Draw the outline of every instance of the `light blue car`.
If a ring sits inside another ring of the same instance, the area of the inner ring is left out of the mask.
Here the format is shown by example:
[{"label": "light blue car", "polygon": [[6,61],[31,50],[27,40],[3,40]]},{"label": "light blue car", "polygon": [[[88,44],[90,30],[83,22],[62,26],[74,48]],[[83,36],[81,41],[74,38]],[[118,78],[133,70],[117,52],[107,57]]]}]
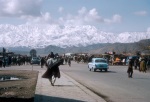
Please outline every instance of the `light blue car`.
[{"label": "light blue car", "polygon": [[97,70],[101,70],[99,71],[105,70],[103,71],[107,72],[109,68],[109,66],[106,59],[102,58],[92,58],[92,62],[90,62],[88,63],[88,67],[90,70],[91,71],[95,72]]},{"label": "light blue car", "polygon": [[36,64],[40,65],[41,59],[38,57],[32,57],[31,61],[31,65],[34,64]]}]

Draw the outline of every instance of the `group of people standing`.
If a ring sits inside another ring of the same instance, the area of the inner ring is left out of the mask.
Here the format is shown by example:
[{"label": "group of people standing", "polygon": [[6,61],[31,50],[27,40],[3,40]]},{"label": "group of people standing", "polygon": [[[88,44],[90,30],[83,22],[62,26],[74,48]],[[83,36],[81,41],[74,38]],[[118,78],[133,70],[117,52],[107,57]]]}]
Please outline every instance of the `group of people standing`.
[{"label": "group of people standing", "polygon": [[128,70],[127,68],[128,77],[131,78],[132,78],[133,74],[133,68],[134,66],[135,70],[138,68],[139,68],[139,72],[142,72],[146,73],[147,68],[146,63],[147,63],[145,59],[143,58],[142,58],[139,60],[138,58],[134,60],[133,59],[129,59]]},{"label": "group of people standing", "polygon": [[28,64],[30,63],[30,57],[24,56],[18,55],[20,56],[5,56],[0,58],[0,68],[4,67],[5,68],[7,66],[16,65],[20,65],[18,66]]},{"label": "group of people standing", "polygon": [[43,67],[46,63],[48,58],[59,59],[63,60],[62,61],[61,65],[62,64],[66,64],[64,65],[68,64],[70,68],[71,66],[71,60],[72,60],[70,56],[64,56],[66,55],[62,56],[57,55],[59,54],[54,54],[52,51],[48,56],[42,57],[41,58],[41,68],[43,68]]},{"label": "group of people standing", "polygon": [[63,63],[65,64],[69,64],[67,65],[71,66],[71,58],[67,56],[64,56],[63,60],[64,59]]}]

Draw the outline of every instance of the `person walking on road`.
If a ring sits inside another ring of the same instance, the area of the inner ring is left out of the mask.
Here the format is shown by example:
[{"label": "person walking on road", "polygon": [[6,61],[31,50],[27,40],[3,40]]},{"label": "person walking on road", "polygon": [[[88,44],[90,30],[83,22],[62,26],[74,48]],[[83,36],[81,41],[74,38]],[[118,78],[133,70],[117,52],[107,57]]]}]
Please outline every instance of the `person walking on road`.
[{"label": "person walking on road", "polygon": [[139,61],[138,58],[134,60],[134,65],[135,71],[137,69]]},{"label": "person walking on road", "polygon": [[47,56],[52,58],[56,57],[55,56],[53,52],[52,52]]},{"label": "person walking on road", "polygon": [[133,63],[131,58],[129,61],[127,73],[128,73],[128,77],[131,78],[132,78],[133,72]]},{"label": "person walking on road", "polygon": [[47,70],[46,71],[42,76],[42,78],[46,78],[50,80],[48,81],[50,81],[52,86],[54,86],[54,83],[52,81],[52,77],[54,74],[56,80],[56,76],[58,78],[60,78],[60,72],[59,67],[61,60],[57,61],[50,56],[49,56],[48,60],[46,62]]},{"label": "person walking on road", "polygon": [[4,57],[3,62],[3,66],[5,69],[6,63],[6,59]]},{"label": "person walking on road", "polygon": [[141,59],[140,66],[140,73],[141,71],[146,73],[146,64],[144,59]]},{"label": "person walking on road", "polygon": [[45,60],[43,56],[41,59],[41,67],[42,69],[45,63]]},{"label": "person walking on road", "polygon": [[72,58],[68,57],[68,65],[71,66],[71,59]]}]

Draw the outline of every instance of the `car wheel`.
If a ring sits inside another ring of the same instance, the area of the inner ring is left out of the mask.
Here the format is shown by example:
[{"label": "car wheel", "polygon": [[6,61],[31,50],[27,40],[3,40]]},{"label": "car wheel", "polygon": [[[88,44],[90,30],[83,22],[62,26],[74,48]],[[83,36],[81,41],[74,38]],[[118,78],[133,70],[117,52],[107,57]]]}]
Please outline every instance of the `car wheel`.
[{"label": "car wheel", "polygon": [[105,73],[106,72],[109,70],[105,69]]}]

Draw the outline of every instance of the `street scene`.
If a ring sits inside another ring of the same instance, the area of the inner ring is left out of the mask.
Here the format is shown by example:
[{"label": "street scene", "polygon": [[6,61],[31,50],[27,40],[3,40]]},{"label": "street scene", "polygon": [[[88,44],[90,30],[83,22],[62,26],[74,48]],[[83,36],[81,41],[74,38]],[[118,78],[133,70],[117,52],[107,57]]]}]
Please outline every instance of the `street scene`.
[{"label": "street scene", "polygon": [[0,102],[150,102],[150,5],[150,0],[0,0]]},{"label": "street scene", "polygon": [[149,96],[150,92],[149,91],[150,78],[149,69],[146,73],[142,72],[141,72],[137,69],[133,71],[133,77],[128,79],[128,75],[127,71],[128,67],[127,65],[110,65],[108,70],[106,71],[108,72],[98,70],[94,71],[90,71],[87,63],[80,62],[78,63],[73,60],[71,61],[71,65],[70,67],[68,63],[63,63],[63,64],[59,66],[61,77],[56,79],[54,86],[51,85],[49,80],[41,77],[45,72],[47,69],[46,65],[41,68],[41,66],[37,64],[29,65],[28,63],[27,65],[15,66],[11,66],[3,68],[2,66],[0,69],[3,70],[28,70],[35,71],[33,70],[39,71],[36,87],[34,99],[35,102],[59,102],[57,101],[64,102],[62,101],[69,102],[121,102],[149,102]]}]

